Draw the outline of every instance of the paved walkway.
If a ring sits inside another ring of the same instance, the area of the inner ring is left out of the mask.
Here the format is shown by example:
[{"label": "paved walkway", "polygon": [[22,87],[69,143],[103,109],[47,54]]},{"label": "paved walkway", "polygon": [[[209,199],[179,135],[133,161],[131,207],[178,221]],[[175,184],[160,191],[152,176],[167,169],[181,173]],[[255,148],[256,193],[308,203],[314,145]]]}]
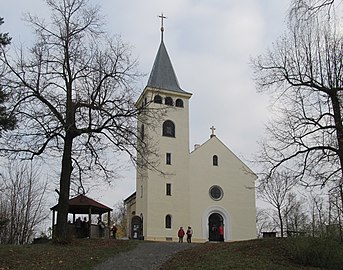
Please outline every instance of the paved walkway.
[{"label": "paved walkway", "polygon": [[122,270],[134,270],[138,269],[153,270],[159,269],[162,263],[168,260],[172,255],[176,253],[196,246],[196,244],[168,242],[145,242],[140,243],[136,248],[128,252],[120,253],[109,259],[96,267],[95,270],[111,270],[115,269]]}]

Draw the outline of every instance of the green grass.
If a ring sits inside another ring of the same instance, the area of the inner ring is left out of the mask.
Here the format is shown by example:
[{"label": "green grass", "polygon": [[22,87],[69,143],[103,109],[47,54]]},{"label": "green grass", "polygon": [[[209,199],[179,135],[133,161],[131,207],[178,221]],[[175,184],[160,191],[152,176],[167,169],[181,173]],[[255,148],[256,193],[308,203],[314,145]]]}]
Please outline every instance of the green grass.
[{"label": "green grass", "polygon": [[291,248],[289,241],[286,239],[272,238],[274,239],[259,239],[247,241],[227,243],[207,243],[199,246],[199,247],[179,253],[163,265],[161,269],[171,270],[178,269],[223,269],[266,270],[294,270],[298,269],[307,270],[321,269],[318,268],[297,264],[289,249]]},{"label": "green grass", "polygon": [[15,245],[0,245],[0,270],[7,270],[14,269],[18,270],[49,269],[49,270],[58,269],[64,270],[71,269],[91,269],[96,265],[119,252],[127,251],[134,248],[138,243],[134,241],[118,241],[111,239],[81,239],[75,240],[70,244],[66,245],[51,244],[53,243],[26,245],[21,246]]},{"label": "green grass", "polygon": [[335,270],[339,270],[343,269],[343,244],[339,240],[330,238],[322,238],[302,237],[300,238],[290,239],[291,253],[295,259],[301,264],[310,265],[321,267],[325,269]]},{"label": "green grass", "polygon": [[[333,246],[327,244],[319,245],[307,239],[286,239],[273,238],[269,239],[259,239],[247,241],[224,243],[210,243],[200,244],[189,250],[183,251],[177,254],[163,265],[160,269],[211,269],[278,270],[307,270],[332,269],[326,265],[321,265],[322,269],[303,265],[315,262],[317,258],[323,255],[322,261],[331,261],[335,258],[341,262],[343,248],[341,243],[334,246],[335,252],[330,252],[335,256],[328,257],[327,252],[327,246],[331,251]],[[140,241],[125,241],[109,239],[78,239],[67,245],[60,245],[49,243],[18,246],[10,245],[0,245],[0,270],[25,269],[29,270],[38,269],[55,269],[68,270],[74,269],[83,270],[90,269],[118,253],[128,251],[137,246]],[[300,258],[306,258],[310,261],[301,261]],[[337,269],[343,269],[340,264]],[[311,253],[314,251],[318,253]]]}]

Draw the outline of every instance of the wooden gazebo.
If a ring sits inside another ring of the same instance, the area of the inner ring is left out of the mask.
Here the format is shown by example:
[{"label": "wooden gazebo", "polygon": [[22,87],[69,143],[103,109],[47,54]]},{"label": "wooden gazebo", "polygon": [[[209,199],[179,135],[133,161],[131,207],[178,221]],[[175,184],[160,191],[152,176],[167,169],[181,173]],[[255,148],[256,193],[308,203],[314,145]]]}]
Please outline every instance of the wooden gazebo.
[{"label": "wooden gazebo", "polygon": [[[70,235],[71,234],[77,235],[77,232],[75,228],[75,224],[77,224],[76,219],[76,215],[88,215],[87,227],[87,231],[86,236],[91,237],[109,237],[110,213],[113,209],[98,202],[84,195],[79,195],[70,199],[68,203],[69,205],[68,213],[73,214],[73,222],[68,223]],[[99,224],[92,224],[91,220],[92,215],[97,215],[102,221],[102,214],[107,213],[107,226],[104,230],[104,232],[100,232]],[[56,218],[56,214],[58,211],[58,204],[50,208],[53,212],[52,220],[52,224],[53,236],[55,235],[54,230]]]}]

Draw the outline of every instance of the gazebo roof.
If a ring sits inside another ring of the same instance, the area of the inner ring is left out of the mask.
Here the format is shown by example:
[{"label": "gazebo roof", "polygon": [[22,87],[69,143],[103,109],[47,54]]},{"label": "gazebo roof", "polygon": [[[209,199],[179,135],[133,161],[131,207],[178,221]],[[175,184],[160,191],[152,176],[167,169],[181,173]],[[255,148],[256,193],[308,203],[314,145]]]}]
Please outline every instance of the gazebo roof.
[{"label": "gazebo roof", "polygon": [[[101,214],[106,213],[113,210],[113,209],[102,204],[84,195],[79,195],[69,200],[69,209],[68,213],[77,214],[88,214],[90,208],[92,214]],[[51,208],[51,210],[56,211],[58,211],[58,204]]]}]

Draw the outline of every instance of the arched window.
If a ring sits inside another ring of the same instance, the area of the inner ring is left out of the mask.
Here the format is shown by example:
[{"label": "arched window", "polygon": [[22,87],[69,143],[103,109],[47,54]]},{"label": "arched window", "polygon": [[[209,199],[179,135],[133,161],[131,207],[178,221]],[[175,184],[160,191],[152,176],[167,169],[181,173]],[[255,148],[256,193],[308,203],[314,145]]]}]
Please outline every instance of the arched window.
[{"label": "arched window", "polygon": [[168,105],[173,106],[173,99],[170,97],[166,97],[165,100],[165,105]]},{"label": "arched window", "polygon": [[160,95],[156,95],[154,98],[154,103],[157,103],[162,104],[162,97]]},{"label": "arched window", "polygon": [[178,107],[183,107],[183,100],[181,99],[177,99],[175,104],[177,108]]},{"label": "arched window", "polygon": [[213,155],[213,166],[218,166],[218,156],[217,155]]},{"label": "arched window", "polygon": [[172,224],[171,215],[166,215],[165,220],[165,228],[171,229],[172,226],[170,225],[172,225],[171,222]]},{"label": "arched window", "polygon": [[162,135],[164,136],[171,137],[175,137],[175,126],[173,122],[169,120],[166,120],[163,124],[163,131]]}]

